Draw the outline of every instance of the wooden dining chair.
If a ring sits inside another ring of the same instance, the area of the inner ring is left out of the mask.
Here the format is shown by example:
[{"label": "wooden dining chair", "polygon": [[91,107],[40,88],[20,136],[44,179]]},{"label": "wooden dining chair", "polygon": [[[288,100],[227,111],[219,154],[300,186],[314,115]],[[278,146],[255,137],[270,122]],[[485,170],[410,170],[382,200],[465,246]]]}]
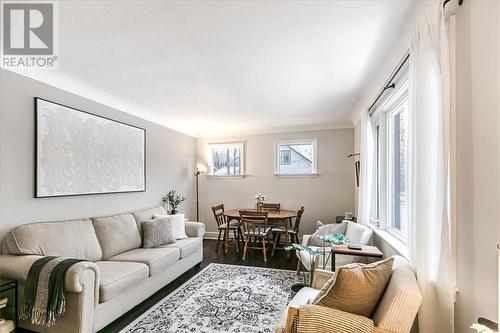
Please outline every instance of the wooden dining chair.
[{"label": "wooden dining chair", "polygon": [[299,243],[298,235],[302,216],[304,212],[304,208],[303,206],[297,211],[297,215],[292,229],[287,230],[288,226],[286,220],[283,226],[273,227],[272,232],[274,241],[273,242],[273,247],[271,255],[273,256],[274,252],[278,245],[282,234],[289,236],[289,242],[286,238],[285,242],[286,244],[291,243]]},{"label": "wooden dining chair", "polygon": [[[268,225],[268,211],[243,210],[239,210],[240,220],[243,225],[243,230],[245,241],[242,260],[245,260],[248,249],[262,249],[264,262],[267,262],[267,257],[266,253],[269,247],[268,239],[271,229]],[[260,246],[257,246],[257,239],[259,242]],[[249,245],[253,241],[253,246]]]},{"label": "wooden dining chair", "polygon": [[263,204],[262,202],[262,208],[263,210],[272,211],[279,211],[280,209],[280,203],[268,203],[264,202]]},{"label": "wooden dining chair", "polygon": [[[224,214],[224,206],[225,205],[222,204],[212,207],[213,214],[217,224],[217,228],[219,232],[218,237],[216,251],[217,253],[221,239],[221,236],[223,236],[223,246],[229,243],[230,240],[233,240],[236,246],[237,253],[239,253],[239,240],[242,239],[241,223],[238,221],[229,221],[229,229],[227,224],[228,222]],[[234,237],[231,238],[231,230]]]}]

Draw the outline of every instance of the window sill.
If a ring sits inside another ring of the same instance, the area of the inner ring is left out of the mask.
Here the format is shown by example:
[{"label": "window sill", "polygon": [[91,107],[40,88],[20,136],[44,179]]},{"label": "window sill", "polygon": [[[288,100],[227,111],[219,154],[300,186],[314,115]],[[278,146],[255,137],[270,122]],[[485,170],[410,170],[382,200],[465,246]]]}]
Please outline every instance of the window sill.
[{"label": "window sill", "polygon": [[245,178],[246,175],[245,174],[241,175],[209,175],[208,173],[207,178],[212,179],[230,178],[235,179],[240,179]]},{"label": "window sill", "polygon": [[283,178],[292,177],[294,178],[299,177],[318,177],[319,175],[319,173],[315,173],[297,174],[286,174],[275,173],[273,174],[277,177]]},{"label": "window sill", "polygon": [[394,236],[390,233],[388,231],[379,229],[371,225],[370,226],[375,234],[381,238],[387,243],[397,252],[402,256],[409,260],[410,260],[409,255],[409,250],[407,244],[406,244],[396,237]]}]

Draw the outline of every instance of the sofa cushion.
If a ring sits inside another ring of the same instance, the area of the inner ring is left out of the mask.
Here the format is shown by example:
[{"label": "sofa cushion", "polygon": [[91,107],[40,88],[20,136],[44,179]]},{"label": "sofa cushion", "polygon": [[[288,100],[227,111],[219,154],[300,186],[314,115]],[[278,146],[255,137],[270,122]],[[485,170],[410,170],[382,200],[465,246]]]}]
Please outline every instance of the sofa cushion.
[{"label": "sofa cushion", "polygon": [[179,240],[178,240],[174,243],[162,246],[159,248],[178,248],[180,251],[180,257],[181,259],[186,257],[198,250],[202,249],[202,238],[198,237],[191,237]]},{"label": "sofa cushion", "polygon": [[132,262],[102,261],[99,261],[95,263],[98,267],[100,273],[99,302],[102,303],[107,301],[118,295],[127,289],[148,278],[149,274],[149,270],[147,265],[142,263]]},{"label": "sofa cushion", "polygon": [[278,325],[279,326],[284,328],[286,326],[286,322],[288,314],[288,307],[294,307],[298,308],[302,305],[308,304],[319,294],[320,290],[308,287],[304,287],[297,292],[297,293],[292,299],[281,315]]},{"label": "sofa cushion", "polygon": [[144,221],[152,219],[154,214],[166,215],[167,213],[163,207],[161,206],[156,206],[158,207],[153,207],[140,210],[132,212],[132,213],[137,224],[139,230],[141,231],[141,222]]},{"label": "sofa cushion", "polygon": [[180,250],[177,248],[154,248],[148,249],[140,248],[121,253],[108,259],[109,261],[132,262],[137,262],[145,264],[149,266],[149,272],[150,276],[163,272],[166,268],[174,263],[180,259]]},{"label": "sofa cushion", "polygon": [[141,237],[134,218],[132,214],[128,213],[103,217],[93,218],[94,226],[96,234],[102,249],[102,258],[105,260],[117,254],[140,247],[142,242]]},{"label": "sofa cushion", "polygon": [[144,248],[154,248],[162,245],[166,245],[172,243],[176,241],[174,234],[173,226],[167,218],[163,218],[159,219],[153,219],[141,222],[142,233],[142,237],[143,241],[142,246]]},{"label": "sofa cushion", "polygon": [[186,234],[185,229],[185,214],[165,215],[153,214],[154,219],[167,218],[172,224],[174,232],[175,239],[184,239],[188,237]]},{"label": "sofa cushion", "polygon": [[391,276],[394,258],[393,257],[367,265],[359,264],[352,264],[340,267],[332,278],[324,285],[319,294],[314,301],[314,304],[336,309],[367,317],[371,317],[388,283]]},{"label": "sofa cushion", "polygon": [[87,219],[53,222],[43,222],[27,224],[18,226],[12,229],[6,238],[10,240],[8,248],[12,254],[25,254],[63,256],[84,259],[90,261],[94,261],[101,260],[102,252],[92,224],[91,220]]}]

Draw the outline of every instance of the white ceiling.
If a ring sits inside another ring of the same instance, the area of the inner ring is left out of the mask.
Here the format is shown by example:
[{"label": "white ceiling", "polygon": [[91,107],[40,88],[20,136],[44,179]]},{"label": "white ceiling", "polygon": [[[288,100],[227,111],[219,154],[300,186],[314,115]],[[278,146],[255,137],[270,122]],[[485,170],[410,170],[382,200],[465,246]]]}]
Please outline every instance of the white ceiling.
[{"label": "white ceiling", "polygon": [[412,0],[372,1],[187,1],[63,1],[59,7],[59,71],[39,71],[28,75],[48,83],[194,136],[209,137],[291,130],[351,127],[358,111],[355,106],[383,63],[414,4]]}]

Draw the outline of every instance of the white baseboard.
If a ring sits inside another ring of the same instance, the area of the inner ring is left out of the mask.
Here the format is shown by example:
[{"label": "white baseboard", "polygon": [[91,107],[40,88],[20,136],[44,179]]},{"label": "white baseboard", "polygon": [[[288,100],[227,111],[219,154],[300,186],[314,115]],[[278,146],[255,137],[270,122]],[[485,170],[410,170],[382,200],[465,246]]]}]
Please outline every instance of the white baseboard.
[{"label": "white baseboard", "polygon": [[217,240],[218,238],[219,233],[218,232],[214,232],[207,231],[204,235],[204,239],[212,239]]}]

